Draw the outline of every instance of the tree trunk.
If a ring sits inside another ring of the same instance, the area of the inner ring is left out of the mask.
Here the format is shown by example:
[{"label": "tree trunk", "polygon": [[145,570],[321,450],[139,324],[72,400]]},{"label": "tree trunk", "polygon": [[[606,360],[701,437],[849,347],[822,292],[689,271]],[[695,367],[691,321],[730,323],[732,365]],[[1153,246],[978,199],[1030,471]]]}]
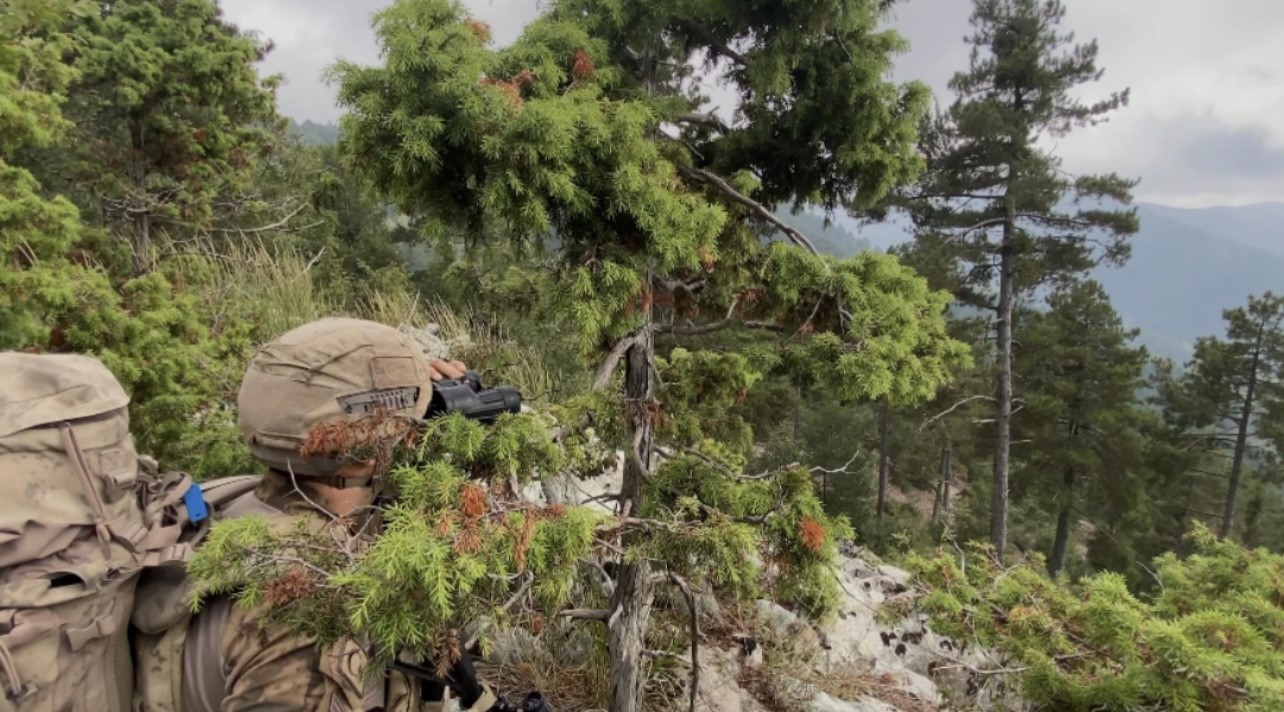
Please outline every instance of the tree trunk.
[{"label": "tree trunk", "polygon": [[1050,576],[1055,578],[1064,566],[1067,552],[1074,499],[1075,471],[1068,465],[1063,472],[1063,480],[1065,501],[1061,508],[1058,518],[1056,532],[1051,554],[1047,563],[1047,569]]},{"label": "tree trunk", "polygon": [[1244,548],[1251,549],[1258,547],[1259,527],[1264,503],[1262,488],[1256,488],[1253,496],[1248,500],[1244,514],[1244,528],[1241,542]]},{"label": "tree trunk", "polygon": [[134,214],[132,242],[134,276],[141,276],[147,273],[150,267],[150,251],[151,247],[150,224],[150,216],[144,212]]},{"label": "tree trunk", "polygon": [[[646,559],[622,564],[610,608],[616,615],[610,630],[609,643],[611,662],[610,712],[637,712],[641,710],[646,668],[644,657],[646,632],[653,598],[650,569]],[[648,309],[647,317],[639,333],[638,340],[627,352],[625,386],[628,430],[632,443],[637,443],[625,462],[621,495],[621,511],[635,513],[640,507],[644,482],[651,458],[651,423],[648,408],[653,396],[652,369],[654,346]]]},{"label": "tree trunk", "polygon": [[[149,205],[140,197],[136,197],[136,206],[127,196],[125,204],[132,218],[132,229],[131,244],[133,255],[133,269],[135,277],[144,275],[150,268],[150,256],[151,242]],[[134,156],[132,171],[133,187],[138,196],[147,196],[146,178],[147,170],[144,161],[145,136],[142,117],[134,113],[130,120],[130,133]]]},{"label": "tree trunk", "polygon": [[1185,535],[1190,529],[1190,523],[1193,506],[1194,483],[1195,479],[1193,475],[1188,475],[1187,480],[1188,484],[1185,505],[1182,511],[1180,519],[1179,529],[1176,534],[1175,540],[1171,548],[1176,553],[1180,556],[1185,554]]},{"label": "tree trunk", "polygon": [[1012,333],[1014,258],[1012,253],[1015,227],[1014,206],[1010,197],[1005,202],[1005,217],[1000,255],[1000,277],[998,310],[997,341],[999,368],[996,391],[995,426],[995,445],[991,521],[991,542],[1000,561],[1004,559],[1007,541],[1008,487],[1012,385]]},{"label": "tree trunk", "polygon": [[942,467],[943,486],[942,507],[944,517],[948,517],[950,509],[951,490],[953,466],[952,459],[952,444],[947,442],[944,458],[945,461]]},{"label": "tree trunk", "polygon": [[1240,486],[1243,462],[1253,406],[1265,326],[1260,324],[1255,342],[1250,369],[1240,416],[1237,425],[1237,434],[1230,475],[1230,481],[1218,537],[1224,539],[1229,537],[1233,529],[1237,494]]},{"label": "tree trunk", "polygon": [[941,470],[931,521],[933,525],[940,519],[948,516],[950,489],[950,484],[952,469],[952,459],[951,444],[947,441],[941,450]]},{"label": "tree trunk", "polygon": [[610,630],[611,675],[610,698],[610,712],[637,712],[642,709],[642,697],[646,674],[646,664],[644,658],[646,631],[651,609],[653,594],[649,567],[645,561],[622,565],[612,600],[612,610],[620,610]]},{"label": "tree trunk", "polygon": [[889,431],[890,411],[888,403],[884,401],[880,415],[880,430],[877,493],[876,516],[881,518],[885,511],[890,461],[889,447],[890,443]]}]

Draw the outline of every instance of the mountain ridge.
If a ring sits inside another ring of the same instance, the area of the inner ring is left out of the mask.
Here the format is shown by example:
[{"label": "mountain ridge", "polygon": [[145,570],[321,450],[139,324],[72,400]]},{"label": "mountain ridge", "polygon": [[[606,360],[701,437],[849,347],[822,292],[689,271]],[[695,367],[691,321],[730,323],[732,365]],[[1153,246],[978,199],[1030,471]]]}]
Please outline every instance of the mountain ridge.
[{"label": "mountain ridge", "polygon": [[[1182,362],[1188,358],[1198,337],[1224,334],[1223,310],[1245,305],[1249,296],[1269,291],[1284,292],[1284,203],[1270,202],[1241,206],[1216,206],[1205,208],[1184,208],[1137,201],[1141,229],[1131,237],[1132,255],[1122,267],[1100,266],[1090,271],[1090,276],[1102,283],[1126,326],[1141,329],[1137,342],[1146,345],[1153,353]],[[912,239],[905,219],[892,219],[883,223],[865,224],[843,213],[834,216],[834,222],[857,239],[880,251]]]}]

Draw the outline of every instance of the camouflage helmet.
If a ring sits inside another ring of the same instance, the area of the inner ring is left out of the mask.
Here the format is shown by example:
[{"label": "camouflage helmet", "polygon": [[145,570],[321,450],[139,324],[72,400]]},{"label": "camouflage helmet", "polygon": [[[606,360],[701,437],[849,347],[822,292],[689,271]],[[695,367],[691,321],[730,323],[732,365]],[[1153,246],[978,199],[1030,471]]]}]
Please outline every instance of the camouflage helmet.
[{"label": "camouflage helmet", "polygon": [[343,461],[317,456],[304,458],[300,452],[315,425],[353,420],[381,406],[387,413],[423,417],[432,398],[432,384],[423,347],[397,329],[376,322],[347,318],[322,318],[286,332],[260,348],[249,363],[238,397],[239,425],[252,455],[275,470],[313,477],[333,477]]}]

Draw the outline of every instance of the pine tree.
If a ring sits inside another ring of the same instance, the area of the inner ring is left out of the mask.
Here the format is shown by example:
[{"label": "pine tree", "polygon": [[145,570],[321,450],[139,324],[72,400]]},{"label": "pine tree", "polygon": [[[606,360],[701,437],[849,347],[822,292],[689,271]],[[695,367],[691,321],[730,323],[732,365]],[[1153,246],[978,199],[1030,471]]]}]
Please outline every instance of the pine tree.
[{"label": "pine tree", "polygon": [[1021,299],[1039,288],[1081,273],[1102,261],[1119,263],[1129,254],[1125,238],[1138,228],[1134,210],[1110,209],[1111,201],[1129,203],[1132,182],[1113,175],[1067,177],[1057,157],[1040,145],[1040,141],[1065,135],[1073,128],[1095,124],[1128,101],[1127,91],[1087,104],[1074,97],[1081,85],[1100,79],[1096,43],[1072,44],[1074,37],[1056,30],[1066,11],[1059,0],[977,0],[971,21],[976,30],[967,40],[973,47],[969,71],[957,73],[949,85],[958,95],[946,114],[925,124],[923,148],[930,164],[925,178],[899,201],[910,210],[917,228],[916,240],[939,261],[947,261],[956,295],[967,304],[995,312],[996,350],[993,467],[990,541],[1001,558],[1007,542],[1012,403],[1013,313]]},{"label": "pine tree", "polygon": [[1076,283],[1050,294],[1048,312],[1027,315],[1020,326],[1022,348],[1013,366],[1023,381],[1023,418],[1016,431],[1021,439],[1038,445],[1016,472],[1014,479],[1026,481],[1014,489],[1048,491],[1050,478],[1059,478],[1061,486],[1053,499],[1058,509],[1055,536],[1046,566],[1053,577],[1065,567],[1072,519],[1085,516],[1091,520],[1111,499],[1122,499],[1127,488],[1140,486],[1144,444],[1134,422],[1143,369],[1148,359],[1145,349],[1128,345],[1138,330],[1125,330],[1099,283],[1088,281]]},{"label": "pine tree", "polygon": [[[926,96],[921,86],[897,87],[884,79],[891,53],[904,45],[894,33],[874,30],[883,3],[839,0],[782,9],[723,2],[694,7],[680,2],[556,3],[509,48],[490,50],[488,29],[445,0],[401,0],[376,17],[376,30],[386,58],[382,67],[338,64],[344,151],[403,212],[437,227],[464,224],[480,237],[491,219],[517,240],[558,242],[557,272],[545,301],[576,324],[583,354],[602,360],[594,385],[603,393],[620,388],[626,463],[620,511],[662,518],[729,511],[768,524],[763,535],[807,559],[781,591],[811,610],[822,611],[829,596],[821,555],[833,535],[814,495],[782,512],[734,484],[752,438],[741,420],[722,417],[768,370],[790,371],[849,402],[890,398],[906,402],[932,396],[967,350],[946,336],[941,313],[947,300],[887,255],[867,254],[841,261],[816,256],[806,236],[786,226],[766,206],[785,202],[836,205],[875,202],[920,169],[912,138]],[[612,709],[625,712],[640,704],[652,586],[651,559],[631,556],[619,569],[611,603]],[[703,56],[723,58],[740,96],[739,122],[700,112],[704,100],[683,88]],[[763,329],[789,335],[769,350],[720,354],[679,348],[681,340],[722,330]],[[681,541],[637,532],[622,539],[630,550],[644,548],[680,571]],[[765,239],[779,230],[795,244],[786,246]]]},{"label": "pine tree", "polygon": [[1197,340],[1194,354],[1181,378],[1170,386],[1173,416],[1186,428],[1195,429],[1206,444],[1230,448],[1229,478],[1218,533],[1223,538],[1231,535],[1234,529],[1237,500],[1244,471],[1251,451],[1263,451],[1284,421],[1284,395],[1281,391],[1281,378],[1284,374],[1284,298],[1269,292],[1260,296],[1250,296],[1247,306],[1225,310],[1226,338],[1206,337]]}]

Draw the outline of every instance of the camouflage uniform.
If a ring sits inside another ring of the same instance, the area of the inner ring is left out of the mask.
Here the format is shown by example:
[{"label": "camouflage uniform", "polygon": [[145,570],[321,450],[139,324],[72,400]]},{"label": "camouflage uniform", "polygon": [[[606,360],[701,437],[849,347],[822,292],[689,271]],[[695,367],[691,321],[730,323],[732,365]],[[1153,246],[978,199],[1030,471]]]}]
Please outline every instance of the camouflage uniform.
[{"label": "camouflage uniform", "polygon": [[[217,516],[237,516],[251,512],[267,514],[272,521],[288,523],[303,515],[321,526],[333,525],[311,504],[319,498],[304,496],[314,482],[339,487],[370,487],[373,478],[348,474],[340,462],[299,456],[300,449],[313,425],[360,415],[377,406],[418,418],[426,412],[432,393],[428,362],[420,346],[396,329],[368,321],[332,318],[319,320],[290,331],[261,348],[250,363],[238,398],[240,425],[252,454],[272,470],[254,489],[227,500]],[[324,650],[277,624],[264,624],[265,606],[246,610],[223,599],[208,602],[194,619],[176,612],[173,580],[154,586],[151,610],[135,617],[140,629],[138,712],[326,712],[333,710],[416,710],[439,706],[418,701],[418,684],[399,674],[364,676],[365,651],[355,640]],[[488,693],[472,709],[487,710],[495,699]]]},{"label": "camouflage uniform", "polygon": [[[365,661],[364,649],[352,642],[326,650],[317,650],[313,640],[290,632],[284,625],[264,622],[269,609],[266,603],[250,608],[233,605],[231,599],[223,597],[207,603],[200,614],[191,620],[182,652],[182,712],[273,712],[384,709],[382,681],[376,678],[377,686],[367,690],[360,675]],[[323,527],[327,522],[278,475],[269,474],[253,492],[233,502],[231,516],[255,510],[288,527],[296,517],[307,517]]]}]

